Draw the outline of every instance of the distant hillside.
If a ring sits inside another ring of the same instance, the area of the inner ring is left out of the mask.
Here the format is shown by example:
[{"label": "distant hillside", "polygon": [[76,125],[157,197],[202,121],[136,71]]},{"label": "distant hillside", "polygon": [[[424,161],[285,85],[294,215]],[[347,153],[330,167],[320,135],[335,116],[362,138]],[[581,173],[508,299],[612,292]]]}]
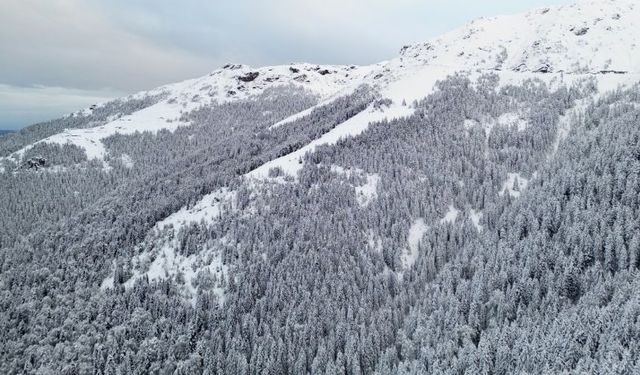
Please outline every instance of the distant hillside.
[{"label": "distant hillside", "polygon": [[4,130],[0,129],[0,136],[14,132],[13,130]]}]

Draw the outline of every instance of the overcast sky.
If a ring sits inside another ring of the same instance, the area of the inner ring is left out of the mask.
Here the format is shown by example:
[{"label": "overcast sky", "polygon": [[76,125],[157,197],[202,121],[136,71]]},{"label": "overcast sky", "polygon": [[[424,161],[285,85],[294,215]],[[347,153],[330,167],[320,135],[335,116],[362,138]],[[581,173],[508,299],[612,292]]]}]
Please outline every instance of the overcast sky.
[{"label": "overcast sky", "polygon": [[571,2],[567,0],[323,0],[72,0],[0,0],[0,129],[16,129],[35,122],[53,118],[103,100],[206,74],[227,62],[243,63],[256,66],[300,62],[343,64],[369,64],[393,58],[403,44],[427,40],[477,17],[514,13],[537,7]]}]

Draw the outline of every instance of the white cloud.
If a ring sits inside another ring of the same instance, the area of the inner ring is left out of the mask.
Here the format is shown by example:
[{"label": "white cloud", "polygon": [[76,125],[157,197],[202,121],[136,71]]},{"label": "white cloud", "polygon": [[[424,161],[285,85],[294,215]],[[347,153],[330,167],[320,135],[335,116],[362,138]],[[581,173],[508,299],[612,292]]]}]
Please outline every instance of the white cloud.
[{"label": "white cloud", "polygon": [[59,117],[77,110],[81,108],[85,108],[93,104],[103,102],[121,96],[125,93],[109,90],[89,90],[69,89],[58,87],[20,87],[0,84],[0,112],[3,116],[0,120],[0,128],[18,128],[25,125]]},{"label": "white cloud", "polygon": [[4,0],[0,14],[0,64],[3,68],[0,72],[0,83],[22,85],[40,84],[50,86],[79,87],[85,89],[94,89],[108,86],[130,91],[136,91],[142,88],[150,88],[161,83],[183,78],[191,73],[208,71],[208,62],[188,51],[158,45],[154,41],[124,30],[116,25],[89,1],[73,0]]}]

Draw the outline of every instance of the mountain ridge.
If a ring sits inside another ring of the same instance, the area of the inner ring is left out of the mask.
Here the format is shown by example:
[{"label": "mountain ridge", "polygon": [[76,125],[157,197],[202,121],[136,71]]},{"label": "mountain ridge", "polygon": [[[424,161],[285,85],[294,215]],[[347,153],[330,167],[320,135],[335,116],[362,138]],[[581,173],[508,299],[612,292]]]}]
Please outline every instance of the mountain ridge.
[{"label": "mountain ridge", "polygon": [[[478,19],[430,41],[402,47],[399,56],[386,62],[363,66],[318,65],[305,63],[255,68],[246,65],[228,64],[206,76],[162,86],[156,89],[141,92],[120,100],[139,99],[152,96],[163,96],[159,103],[92,130],[71,130],[51,136],[37,142],[64,144],[70,142],[86,149],[89,158],[104,159],[105,151],[101,144],[103,139],[116,133],[155,132],[165,129],[171,131],[187,124],[178,121],[181,113],[203,106],[252,98],[270,87],[297,86],[318,97],[318,102],[327,102],[353,91],[358,85],[369,85],[395,103],[387,119],[392,119],[396,112],[407,113],[397,106],[403,101],[410,102],[424,97],[436,82],[458,72],[467,72],[472,75],[490,72],[500,75],[503,82],[515,82],[534,77],[552,85],[595,75],[597,83],[606,91],[640,80],[640,48],[633,39],[640,31],[632,20],[640,18],[640,7],[627,0],[583,0],[571,5],[550,7],[513,15]],[[75,116],[90,115],[99,105],[71,114]],[[13,159],[19,161],[21,156],[32,144],[13,154]],[[505,29],[513,30],[511,34],[502,35]]]}]

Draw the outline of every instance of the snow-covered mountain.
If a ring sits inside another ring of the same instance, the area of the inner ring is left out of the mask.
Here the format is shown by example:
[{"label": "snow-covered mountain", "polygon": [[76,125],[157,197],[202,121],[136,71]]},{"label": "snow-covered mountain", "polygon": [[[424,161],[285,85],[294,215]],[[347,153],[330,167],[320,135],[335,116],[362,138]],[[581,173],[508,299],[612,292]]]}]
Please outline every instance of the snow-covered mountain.
[{"label": "snow-covered mountain", "polygon": [[[437,81],[457,72],[475,75],[490,72],[499,74],[504,82],[516,82],[534,77],[552,84],[565,83],[593,75],[603,90],[612,90],[621,85],[629,85],[640,80],[640,47],[636,38],[640,33],[640,5],[630,0],[584,0],[572,5],[543,8],[522,14],[477,19],[458,29],[427,42],[403,47],[399,56],[389,61],[369,66],[322,66],[310,64],[296,64],[259,68],[230,64],[204,77],[168,85],[129,97],[161,96],[162,100],[153,105],[94,128],[71,129],[39,141],[63,144],[69,142],[85,148],[90,158],[103,158],[105,153],[101,140],[116,133],[127,134],[144,131],[173,130],[186,124],[177,121],[182,113],[204,106],[255,97],[267,88],[290,85],[304,88],[324,102],[364,84],[375,87],[383,97],[390,98],[398,105],[404,100],[408,102],[425,97]],[[393,106],[386,117],[406,115],[407,111]],[[379,113],[361,121],[377,120],[386,116]],[[91,114],[92,109],[86,109],[71,116]],[[20,150],[13,156],[18,156],[25,150]]]},{"label": "snow-covered mountain", "polygon": [[426,43],[404,47],[401,52],[403,59],[414,63],[436,65],[465,69],[506,70],[518,72],[558,73],[573,74],[640,73],[640,49],[637,38],[640,28],[637,22],[640,16],[640,4],[631,0],[583,0],[572,5],[544,8],[522,14],[478,19],[465,26]]},{"label": "snow-covered mountain", "polygon": [[229,64],[203,77],[173,84],[105,103],[0,138],[0,337],[7,349],[0,351],[0,373],[244,373],[313,374],[640,373],[640,302],[638,298],[640,259],[640,126],[640,49],[640,6],[629,0],[584,0],[573,5],[544,8],[522,14],[479,19],[433,40],[401,48],[398,57],[371,66],[325,66],[298,64],[258,68]]}]

